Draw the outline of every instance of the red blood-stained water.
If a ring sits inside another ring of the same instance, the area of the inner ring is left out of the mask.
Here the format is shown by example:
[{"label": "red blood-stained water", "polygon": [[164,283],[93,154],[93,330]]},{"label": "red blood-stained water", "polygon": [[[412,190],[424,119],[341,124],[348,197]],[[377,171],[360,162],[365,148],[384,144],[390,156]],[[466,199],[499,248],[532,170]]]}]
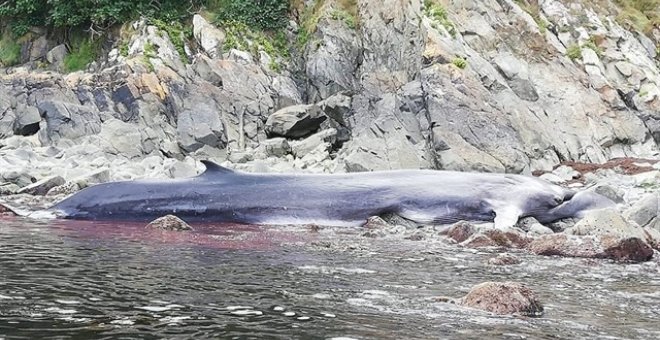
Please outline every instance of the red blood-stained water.
[{"label": "red blood-stained water", "polygon": [[[211,223],[191,224],[194,230],[190,231],[167,231],[149,228],[145,227],[147,223],[139,222],[95,221],[85,221],[56,219],[58,220],[36,221],[34,223],[47,224],[54,232],[64,236],[76,238],[107,240],[122,240],[153,244],[198,246],[221,249],[266,250],[277,248],[283,244],[305,243],[313,241],[316,237],[315,233],[305,226],[266,226],[224,223]],[[27,222],[23,218],[11,216],[0,216],[0,222]]]}]

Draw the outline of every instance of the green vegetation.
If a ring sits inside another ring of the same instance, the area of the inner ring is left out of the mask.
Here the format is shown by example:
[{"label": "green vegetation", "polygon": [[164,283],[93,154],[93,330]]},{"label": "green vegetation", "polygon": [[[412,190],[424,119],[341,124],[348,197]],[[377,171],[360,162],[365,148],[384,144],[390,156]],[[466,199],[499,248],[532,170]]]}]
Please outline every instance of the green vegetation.
[{"label": "green vegetation", "polygon": [[100,41],[94,41],[90,39],[78,39],[70,44],[70,53],[66,55],[63,62],[64,64],[64,70],[68,72],[83,70],[97,57],[97,51],[99,47]]},{"label": "green vegetation", "polygon": [[434,24],[438,23],[444,27],[453,38],[457,34],[456,29],[453,23],[448,17],[447,11],[442,5],[438,3],[434,0],[424,0],[424,11],[426,15],[430,18],[434,20]]},{"label": "green vegetation", "polygon": [[0,66],[5,67],[16,65],[20,60],[21,50],[21,46],[13,39],[6,35],[0,41]]},{"label": "green vegetation", "polygon": [[306,45],[313,34],[316,32],[317,26],[322,14],[322,9],[324,5],[324,0],[315,0],[314,5],[305,8],[301,18],[301,26],[298,33],[297,42],[300,47],[302,47]]},{"label": "green vegetation", "polygon": [[250,52],[254,56],[258,55],[260,51],[264,51],[272,58],[269,66],[273,71],[278,71],[282,68],[276,60],[278,58],[288,59],[290,55],[286,35],[283,31],[267,32],[251,29],[244,23],[233,21],[218,22],[220,26],[224,28],[226,34],[223,46],[223,50],[236,49]]},{"label": "green vegetation", "polygon": [[150,42],[146,42],[143,47],[143,53],[145,57],[150,58],[154,58],[157,56],[157,52],[155,46]]},{"label": "green vegetation", "polygon": [[216,16],[219,21],[231,21],[240,22],[259,30],[277,30],[285,27],[287,23],[287,17],[289,6],[289,0],[259,0],[255,1],[235,0],[216,0],[213,5],[216,10]]},{"label": "green vegetation", "polygon": [[582,57],[582,48],[588,48],[594,51],[600,59],[602,57],[603,53],[602,49],[598,46],[598,42],[599,38],[591,36],[586,42],[581,45],[577,44],[573,44],[567,47],[566,53],[568,57],[572,60],[581,59]]},{"label": "green vegetation", "polygon": [[597,41],[595,37],[590,37],[590,39],[581,46],[584,47],[585,47],[593,50],[598,56],[600,58],[602,57],[603,53],[602,49],[598,46]]},{"label": "green vegetation", "polygon": [[581,47],[580,46],[576,44],[571,44],[573,45],[568,46],[566,50],[566,53],[568,57],[572,60],[581,59],[582,57]]},{"label": "green vegetation", "polygon": [[330,17],[334,20],[339,20],[344,22],[348,27],[352,29],[356,29],[357,28],[356,19],[347,12],[343,10],[342,10],[335,9],[330,12]]},{"label": "green vegetation", "polygon": [[632,28],[638,31],[646,34],[650,33],[653,27],[660,25],[660,0],[614,0],[620,6],[621,10],[616,19],[620,24],[628,28]]},{"label": "green vegetation", "polygon": [[47,26],[55,28],[63,28],[84,27],[100,32],[116,24],[126,22],[142,16],[161,20],[165,22],[178,21],[190,17],[190,9],[200,8],[207,1],[199,0],[180,1],[176,0],[162,0],[158,1],[148,0],[6,0],[0,3],[0,18],[8,21],[15,36],[23,36],[31,26]]},{"label": "green vegetation", "polygon": [[545,33],[547,31],[548,23],[541,16],[540,9],[538,1],[534,1],[530,2],[527,0],[514,0],[522,9],[532,17],[537,24],[541,33]]},{"label": "green vegetation", "polygon": [[454,65],[460,69],[465,69],[467,66],[467,62],[464,58],[460,57],[456,57],[450,62]]},{"label": "green vegetation", "polygon": [[185,50],[185,41],[193,39],[193,33],[191,25],[185,25],[179,21],[174,21],[166,22],[162,20],[158,19],[151,19],[149,23],[157,27],[161,31],[167,33],[170,40],[173,44],[179,55],[185,60],[187,60]]}]

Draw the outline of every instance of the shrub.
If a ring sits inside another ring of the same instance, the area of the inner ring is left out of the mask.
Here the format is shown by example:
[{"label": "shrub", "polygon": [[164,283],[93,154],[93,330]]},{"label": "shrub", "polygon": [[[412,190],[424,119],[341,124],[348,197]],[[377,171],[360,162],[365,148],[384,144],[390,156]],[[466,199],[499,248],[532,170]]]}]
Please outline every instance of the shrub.
[{"label": "shrub", "polygon": [[467,66],[467,62],[464,58],[460,57],[456,57],[452,60],[452,64],[461,69],[465,69]]},{"label": "shrub", "polygon": [[289,0],[217,0],[215,6],[217,10],[216,16],[219,21],[234,21],[243,23],[254,29],[265,30],[275,30],[283,28],[287,25],[287,15],[289,7]]},{"label": "shrub", "polygon": [[567,56],[572,60],[581,59],[582,57],[581,47],[577,44],[573,44],[573,45],[568,46],[566,52]]},{"label": "shrub", "polygon": [[18,64],[20,60],[21,50],[21,46],[13,39],[9,37],[5,36],[0,42],[0,66],[5,67],[12,66]]},{"label": "shrub", "polygon": [[441,4],[437,3],[433,0],[424,0],[424,10],[426,15],[430,18],[437,22],[441,25],[448,31],[451,36],[456,36],[456,30],[453,23],[448,17],[448,12]]},{"label": "shrub", "polygon": [[99,46],[99,41],[94,41],[90,39],[82,39],[71,44],[70,53],[66,55],[63,62],[65,71],[70,72],[84,70],[97,56],[96,52]]}]

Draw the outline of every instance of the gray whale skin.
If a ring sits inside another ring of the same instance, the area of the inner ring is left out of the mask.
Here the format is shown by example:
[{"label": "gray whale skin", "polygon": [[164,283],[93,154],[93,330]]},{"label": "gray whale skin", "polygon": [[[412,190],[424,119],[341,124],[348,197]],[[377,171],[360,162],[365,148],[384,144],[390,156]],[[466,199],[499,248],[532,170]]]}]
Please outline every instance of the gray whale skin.
[{"label": "gray whale skin", "polygon": [[148,221],[171,213],[189,222],[227,222],[280,225],[287,224],[314,224],[334,226],[360,226],[371,216],[392,213],[421,224],[450,224],[461,220],[472,221],[495,221],[495,227],[502,228],[512,226],[522,217],[532,216],[544,223],[568,217],[581,217],[586,211],[615,205],[608,199],[590,191],[574,192],[533,177],[518,175],[427,170],[405,170],[336,174],[259,174],[234,171],[208,161],[202,161],[206,167],[206,172],[191,178],[166,180],[140,180],[106,183],[89,187],[58,203],[46,210],[61,218],[87,220],[107,220]]}]

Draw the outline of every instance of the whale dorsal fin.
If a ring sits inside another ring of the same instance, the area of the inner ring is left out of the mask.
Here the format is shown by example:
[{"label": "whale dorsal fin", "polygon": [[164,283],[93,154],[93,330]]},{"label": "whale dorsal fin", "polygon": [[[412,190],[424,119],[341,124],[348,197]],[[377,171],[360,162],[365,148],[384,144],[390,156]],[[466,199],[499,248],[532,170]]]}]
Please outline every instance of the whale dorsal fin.
[{"label": "whale dorsal fin", "polygon": [[203,163],[206,168],[206,169],[200,176],[220,175],[223,174],[233,174],[237,173],[233,170],[219,165],[211,161],[207,160],[202,160],[201,162]]}]

